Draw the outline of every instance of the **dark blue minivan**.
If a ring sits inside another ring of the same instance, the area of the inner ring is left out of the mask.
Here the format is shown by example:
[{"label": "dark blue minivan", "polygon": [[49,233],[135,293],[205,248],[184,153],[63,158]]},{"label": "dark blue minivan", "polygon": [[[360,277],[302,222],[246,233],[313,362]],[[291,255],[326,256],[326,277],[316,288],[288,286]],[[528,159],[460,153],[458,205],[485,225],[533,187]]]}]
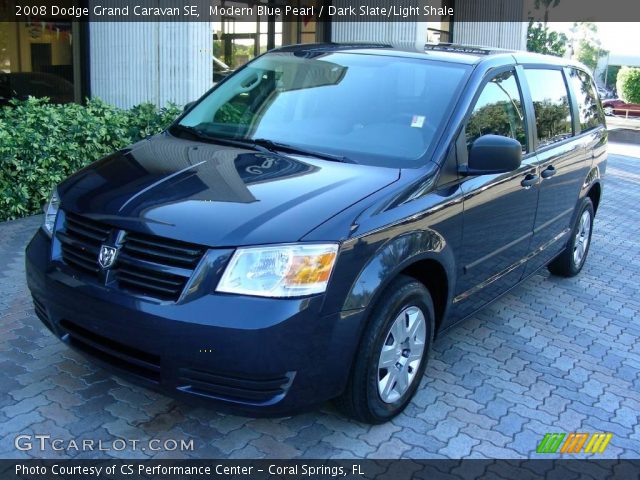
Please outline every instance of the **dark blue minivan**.
[{"label": "dark blue minivan", "polygon": [[384,422],[404,409],[420,384],[433,338],[546,266],[555,274],[572,277],[582,269],[588,252],[594,217],[601,198],[607,139],[603,113],[592,78],[583,66],[553,57],[448,45],[431,45],[416,53],[383,46],[326,44],[285,47],[264,54],[220,82],[186,111],[167,131],[136,143],[81,170],[54,188],[43,224],[27,248],[27,276],[37,315],[49,329],[71,347],[137,383],[185,397],[210,399],[220,407],[251,414],[285,415],[335,398],[346,414],[371,423]]}]

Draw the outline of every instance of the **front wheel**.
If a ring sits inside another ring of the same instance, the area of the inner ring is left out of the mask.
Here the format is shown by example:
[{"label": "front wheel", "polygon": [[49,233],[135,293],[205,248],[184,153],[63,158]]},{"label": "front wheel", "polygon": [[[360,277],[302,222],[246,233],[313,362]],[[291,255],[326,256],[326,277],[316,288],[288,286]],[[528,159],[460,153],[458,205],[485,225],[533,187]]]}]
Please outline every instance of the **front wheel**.
[{"label": "front wheel", "polygon": [[428,354],[433,339],[434,329],[434,312],[433,303],[428,290],[421,283],[410,277],[400,276],[391,283],[378,300],[364,334],[350,377],[346,391],[337,400],[338,407],[347,415],[361,421],[375,424],[385,422],[401,412],[410,401],[418,387],[426,366]]},{"label": "front wheel", "polygon": [[571,277],[577,275],[583,267],[589,250],[591,238],[594,216],[594,211],[592,202],[589,197],[585,197],[581,202],[577,217],[565,250],[548,265],[548,269],[552,274],[567,277]]},{"label": "front wheel", "polygon": [[609,106],[607,106],[603,108],[604,114],[608,116],[612,116],[614,114],[614,110],[613,107]]}]

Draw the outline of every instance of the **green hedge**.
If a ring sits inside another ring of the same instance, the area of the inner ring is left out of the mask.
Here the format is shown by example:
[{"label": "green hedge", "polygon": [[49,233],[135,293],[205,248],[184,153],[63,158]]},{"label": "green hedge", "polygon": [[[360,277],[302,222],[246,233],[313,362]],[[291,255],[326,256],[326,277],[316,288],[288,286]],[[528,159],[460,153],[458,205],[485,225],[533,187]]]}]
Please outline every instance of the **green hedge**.
[{"label": "green hedge", "polygon": [[179,115],[180,109],[174,105],[159,109],[151,104],[142,104],[129,110],[120,109],[96,99],[89,100],[86,105],[73,104],[57,105],[48,103],[46,99],[31,98],[24,101],[13,101],[11,107],[0,107],[0,220],[9,220],[40,212],[53,186],[82,167],[135,141],[162,131]]},{"label": "green hedge", "polygon": [[624,66],[619,70],[617,78],[617,92],[625,102],[632,103],[640,103],[640,68],[633,68]]}]

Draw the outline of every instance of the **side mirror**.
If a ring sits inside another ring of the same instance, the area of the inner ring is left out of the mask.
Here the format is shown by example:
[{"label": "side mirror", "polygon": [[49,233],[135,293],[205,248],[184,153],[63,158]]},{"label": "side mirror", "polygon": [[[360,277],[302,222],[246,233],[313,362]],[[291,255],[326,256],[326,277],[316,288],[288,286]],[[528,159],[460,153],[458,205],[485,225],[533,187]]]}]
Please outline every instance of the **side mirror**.
[{"label": "side mirror", "polygon": [[192,106],[196,103],[195,101],[191,101],[191,102],[186,103],[183,108],[183,112],[185,112],[191,109]]},{"label": "side mirror", "polygon": [[474,141],[469,151],[468,160],[468,165],[460,168],[459,173],[464,176],[468,176],[505,173],[515,170],[520,166],[522,158],[522,146],[519,141],[512,138],[496,135],[484,135]]}]

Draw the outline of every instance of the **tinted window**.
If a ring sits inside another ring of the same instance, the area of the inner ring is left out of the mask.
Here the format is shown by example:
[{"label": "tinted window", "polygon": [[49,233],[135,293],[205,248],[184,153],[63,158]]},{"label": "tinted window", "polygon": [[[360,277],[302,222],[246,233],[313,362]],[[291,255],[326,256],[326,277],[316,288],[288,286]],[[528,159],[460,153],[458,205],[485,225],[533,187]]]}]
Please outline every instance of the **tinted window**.
[{"label": "tinted window", "polygon": [[484,135],[491,134],[504,136],[516,139],[526,148],[526,140],[524,114],[522,107],[522,102],[516,79],[513,71],[508,71],[496,76],[485,85],[478,99],[466,126],[466,138],[468,147],[478,138]]},{"label": "tinted window", "polygon": [[570,77],[573,90],[577,100],[579,120],[582,131],[586,131],[596,127],[603,123],[600,117],[601,114],[599,102],[595,93],[592,81],[586,73],[573,69],[572,68]]},{"label": "tinted window", "polygon": [[432,143],[452,108],[469,66],[408,58],[340,53],[309,53],[275,52],[261,57],[240,70],[214,90],[181,120],[181,124],[193,127],[204,136],[231,138],[237,140],[265,139],[319,152],[343,155],[361,163],[394,167],[419,166],[422,157]]},{"label": "tinted window", "polygon": [[572,136],[572,121],[566,85],[564,80],[564,76],[561,70],[527,69],[525,73],[529,86],[534,106],[539,147],[543,147],[553,143],[561,141]]}]

